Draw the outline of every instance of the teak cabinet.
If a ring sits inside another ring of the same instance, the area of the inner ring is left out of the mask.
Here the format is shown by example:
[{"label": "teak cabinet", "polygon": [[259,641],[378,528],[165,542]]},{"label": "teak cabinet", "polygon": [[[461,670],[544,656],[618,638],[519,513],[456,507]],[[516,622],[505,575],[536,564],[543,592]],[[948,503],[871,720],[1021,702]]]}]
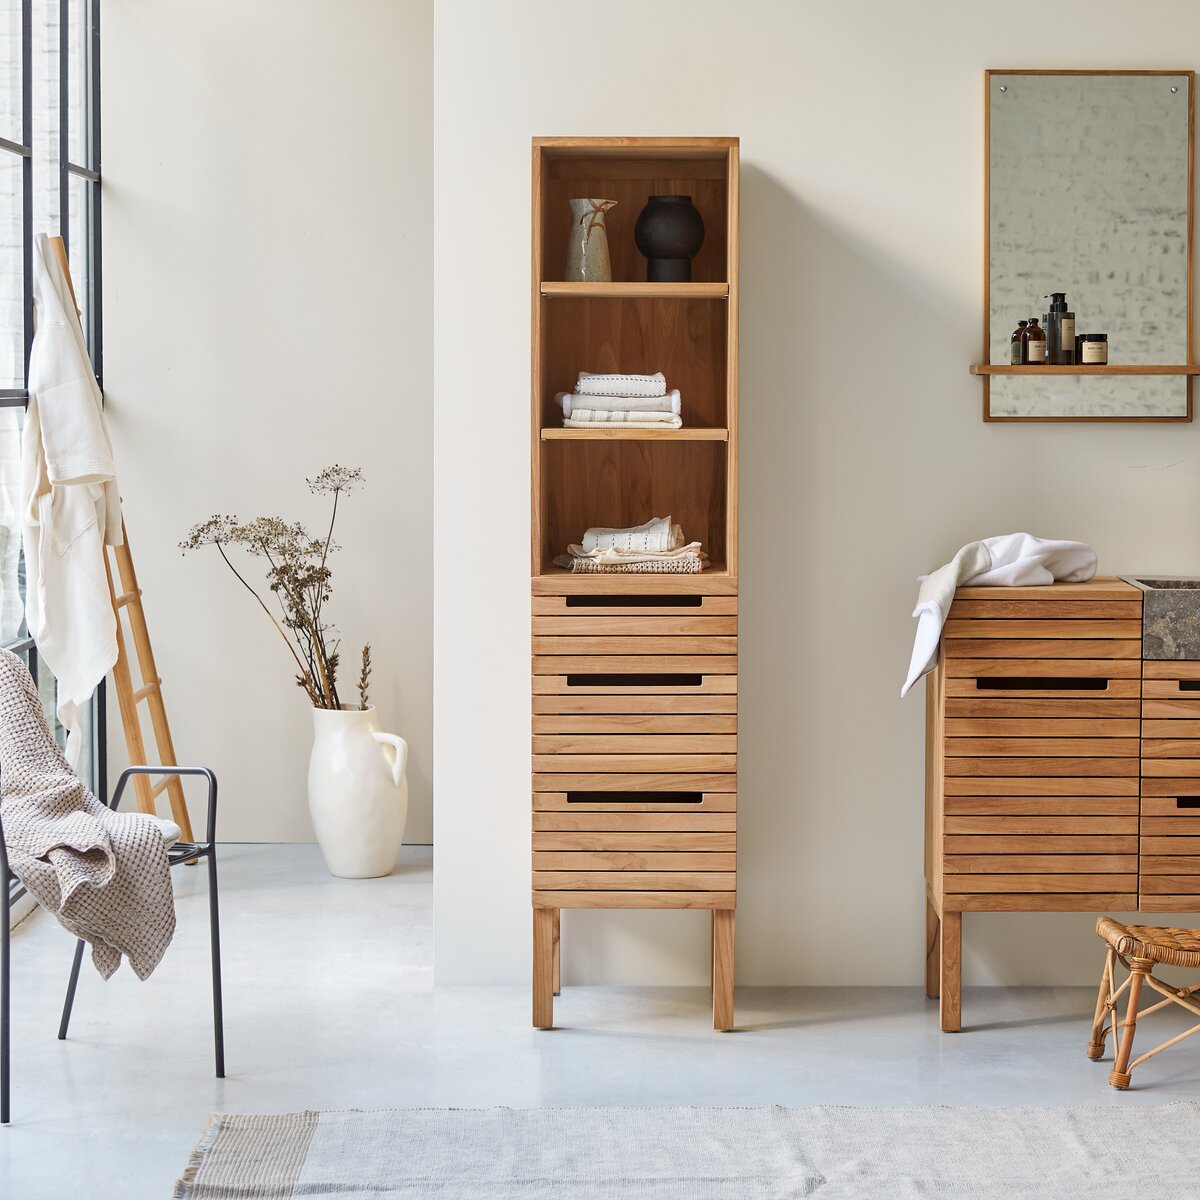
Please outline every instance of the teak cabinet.
[{"label": "teak cabinet", "polygon": [[[558,982],[561,908],[711,909],[714,1026],[732,1028],[737,802],[737,599],[738,140],[734,138],[601,138],[536,138],[533,143],[532,368],[532,817],[533,1025],[550,1028]],[[705,548],[711,564],[699,575],[642,574],[575,575],[552,564],[589,526],[628,527],[667,514]],[[554,393],[572,390],[579,371],[636,373],[662,371],[682,395],[683,430],[564,429]],[[706,234],[688,284],[645,283],[645,261],[634,246],[633,224],[650,194],[689,194],[704,220]],[[613,282],[582,284],[561,281],[570,221],[568,199],[581,197],[617,199],[606,217]]]},{"label": "teak cabinet", "polygon": [[972,911],[1120,911],[1167,912],[1200,910],[1200,662],[1142,661],[1142,591],[1118,579],[1098,578],[1087,583],[1021,588],[959,588],[944,629],[939,665],[927,679],[926,786],[927,995],[940,996],[942,1029],[960,1029],[962,917]]}]

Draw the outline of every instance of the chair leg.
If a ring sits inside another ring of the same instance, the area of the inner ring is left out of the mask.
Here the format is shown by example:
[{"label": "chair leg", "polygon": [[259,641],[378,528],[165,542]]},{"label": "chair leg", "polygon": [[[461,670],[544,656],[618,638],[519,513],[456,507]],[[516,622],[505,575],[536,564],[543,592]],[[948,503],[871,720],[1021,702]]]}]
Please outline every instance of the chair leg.
[{"label": "chair leg", "polygon": [[1130,1083],[1129,1063],[1131,1059],[1141,991],[1144,980],[1154,964],[1150,961],[1143,959],[1133,959],[1130,964],[1131,972],[1126,1018],[1122,1024],[1114,1067],[1110,1073],[1110,1084],[1115,1088],[1122,1090],[1127,1089]]},{"label": "chair leg", "polygon": [[85,946],[84,939],[78,939],[75,949],[68,987],[64,1001],[58,1034],[58,1039],[63,1041],[67,1038]]},{"label": "chair leg", "polygon": [[9,882],[6,871],[0,871],[0,886],[3,896],[0,906],[0,1124],[10,1124],[10,932],[11,904],[9,894]]},{"label": "chair leg", "polygon": [[1097,998],[1091,1037],[1087,1049],[1087,1056],[1094,1061],[1099,1060],[1103,1057],[1105,1046],[1105,1035],[1104,1030],[1111,1000],[1115,957],[1115,951],[1109,946],[1106,956]]},{"label": "chair leg", "polygon": [[215,1073],[217,1078],[225,1078],[225,1072],[222,983],[221,976],[220,941],[218,887],[215,843],[210,843],[207,859],[208,869],[210,922],[210,944],[213,1002],[215,1062]]}]

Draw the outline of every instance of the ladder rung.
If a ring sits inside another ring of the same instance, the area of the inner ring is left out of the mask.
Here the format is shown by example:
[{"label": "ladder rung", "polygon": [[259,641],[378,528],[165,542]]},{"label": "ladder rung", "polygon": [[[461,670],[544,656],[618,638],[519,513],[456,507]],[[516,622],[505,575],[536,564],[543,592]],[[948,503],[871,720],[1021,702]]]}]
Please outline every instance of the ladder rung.
[{"label": "ladder rung", "polygon": [[145,699],[149,696],[160,690],[162,680],[159,678],[148,683],[133,693],[132,701],[135,706]]},{"label": "ladder rung", "polygon": [[174,777],[172,776],[164,776],[158,783],[154,785],[149,794],[149,798],[153,799],[166,790]]},{"label": "ladder rung", "polygon": [[128,605],[141,596],[141,589],[123,593],[115,598],[114,607],[119,609]]}]

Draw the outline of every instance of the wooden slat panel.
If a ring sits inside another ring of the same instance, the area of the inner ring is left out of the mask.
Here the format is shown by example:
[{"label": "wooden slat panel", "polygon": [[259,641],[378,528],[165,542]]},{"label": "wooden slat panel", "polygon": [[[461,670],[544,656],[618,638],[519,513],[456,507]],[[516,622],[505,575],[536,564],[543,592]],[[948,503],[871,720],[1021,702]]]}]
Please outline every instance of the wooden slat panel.
[{"label": "wooden slat panel", "polygon": [[644,872],[732,872],[736,870],[736,852],[636,852],[594,849],[587,851],[547,852],[534,850],[532,857],[534,871],[566,871],[570,872],[605,871],[620,873],[629,871]]},{"label": "wooden slat panel", "polygon": [[1162,777],[1142,780],[1140,793],[1144,796],[1164,796],[1171,797],[1198,794],[1195,778],[1183,777]]},{"label": "wooden slat panel", "polygon": [[628,695],[617,689],[615,694],[598,694],[533,696],[532,709],[536,720],[538,715],[561,714],[593,715],[598,714],[659,714],[664,716],[698,714],[730,714],[736,719],[737,695]]},{"label": "wooden slat panel", "polygon": [[533,716],[533,734],[624,734],[628,735],[651,734],[698,735],[703,734],[737,734],[737,715],[668,714],[589,714],[573,715]]},{"label": "wooden slat panel", "polygon": [[1178,895],[1192,893],[1200,894],[1200,878],[1191,874],[1182,874],[1167,875],[1149,874],[1142,876],[1140,890],[1143,896],[1170,894]]},{"label": "wooden slat panel", "polygon": [[943,646],[947,659],[1002,658],[1035,659],[1045,658],[1094,660],[1098,659],[1141,660],[1141,640],[1002,639],[998,638],[970,639],[964,638],[944,641]]},{"label": "wooden slat panel", "polygon": [[1138,855],[1134,854],[1042,855],[1004,854],[980,855],[948,855],[945,860],[945,871],[953,874],[1084,873],[1132,873],[1138,871]]},{"label": "wooden slat panel", "polygon": [[1119,893],[1061,894],[1020,894],[1001,895],[983,894],[946,896],[944,903],[946,911],[963,911],[1084,912],[1127,911],[1139,908],[1136,892]]},{"label": "wooden slat panel", "polygon": [[955,604],[960,600],[1027,600],[1063,602],[1109,600],[1140,601],[1141,593],[1138,588],[1114,577],[1096,577],[1083,583],[1061,583],[998,588],[994,586],[962,586],[955,591]]},{"label": "wooden slat panel", "polygon": [[734,754],[737,749],[737,734],[594,734],[569,733],[533,735],[532,747],[534,754],[623,754],[627,753],[700,754]]},{"label": "wooden slat panel", "polygon": [[1143,894],[1139,899],[1136,907],[1140,911],[1146,913],[1164,912],[1175,913],[1192,913],[1200,910],[1196,894],[1169,895],[1155,896]]},{"label": "wooden slat panel", "polygon": [[594,772],[579,774],[544,773],[533,775],[533,791],[541,792],[629,790],[638,791],[650,790],[663,791],[698,790],[704,792],[737,792],[737,774],[715,773],[661,773],[629,774],[617,772]]},{"label": "wooden slat panel", "polygon": [[997,834],[1014,836],[1025,834],[1080,834],[1094,836],[1104,833],[1134,835],[1138,834],[1138,818],[1134,816],[1040,816],[1006,815],[997,816],[947,815],[945,822],[945,834]]},{"label": "wooden slat panel", "polygon": [[535,636],[642,636],[665,637],[690,636],[728,636],[737,634],[737,616],[669,616],[647,615],[631,616],[595,615],[569,616],[534,616],[531,629]]},{"label": "wooden slat panel", "polygon": [[692,594],[737,595],[738,581],[735,576],[706,572],[693,575],[673,575],[668,579],[652,574],[636,574],[576,575],[565,571],[531,576],[531,591],[536,596],[610,594],[633,595]]},{"label": "wooden slat panel", "polygon": [[1162,661],[1146,660],[1143,664],[1143,675],[1145,679],[1162,680],[1200,680],[1200,662],[1188,662],[1176,660]]},{"label": "wooden slat panel", "polygon": [[[1142,716],[1144,720],[1167,720],[1172,721],[1188,719],[1200,719],[1200,697],[1191,700],[1173,699],[1155,699],[1147,698],[1142,700]],[[1148,682],[1143,686],[1147,689],[1154,685]]]},{"label": "wooden slat panel", "polygon": [[[1143,715],[1143,709],[1136,698],[1117,700],[1104,698],[1107,693],[1101,693],[1098,699],[1071,699],[1009,698],[1005,695],[995,699],[968,697],[951,697],[946,700],[946,717],[956,719],[1084,719],[1088,720],[1137,719]],[[987,696],[987,692],[978,692],[979,697]],[[1196,712],[1200,716],[1200,703]]]},{"label": "wooden slat panel", "polygon": [[[699,605],[686,604],[678,606],[639,604],[636,597],[630,597],[628,603],[595,605],[581,604],[568,605],[566,595],[535,595],[532,600],[532,612],[534,616],[586,616],[590,615],[609,616],[625,615],[667,617],[672,616],[737,615],[738,599],[736,595],[701,595]],[[681,594],[666,588],[659,588],[659,596],[669,596]]]},{"label": "wooden slat panel", "polygon": [[[622,674],[663,673],[734,675],[737,670],[737,654],[732,652],[714,655],[658,655],[638,654],[610,655],[606,654],[578,655],[557,654],[546,656],[533,656],[532,671],[535,675],[596,674],[611,673]],[[659,693],[670,691],[673,685],[663,685],[656,688]]]},{"label": "wooden slat panel", "polygon": [[610,892],[534,891],[533,897],[534,906],[560,909],[581,908],[671,909],[676,908],[709,909],[734,909],[736,905],[736,891],[712,892],[690,891]]},{"label": "wooden slat panel", "polygon": [[[737,754],[579,754],[534,754],[533,759],[533,772],[625,773],[658,772],[688,773],[693,772],[710,772],[733,773],[737,768]],[[1124,760],[1104,760],[1118,762]]]},{"label": "wooden slat panel", "polygon": [[[961,775],[995,776],[1022,775],[1028,772],[1033,775],[1086,776],[1137,776],[1143,761],[1136,758],[1071,757],[955,757],[946,759],[945,770],[947,777]],[[1165,763],[1177,763],[1181,760],[1161,760]]]},{"label": "wooden slat panel", "polygon": [[1107,887],[1116,892],[1135,892],[1138,884],[1138,874],[1089,874],[1016,874],[946,875],[945,888],[948,893],[980,893],[999,894],[1022,893],[1062,893],[1097,892]]},{"label": "wooden slat panel", "polygon": [[736,833],[690,832],[673,831],[630,833],[588,831],[584,832],[551,832],[539,831],[532,834],[532,846],[534,851],[552,851],[609,850],[614,852],[691,851],[716,852],[736,850]]},{"label": "wooden slat panel", "polygon": [[1136,777],[1093,777],[1082,788],[1077,778],[1017,777],[985,778],[955,777],[946,780],[944,792],[948,796],[1074,796],[1083,791],[1090,796],[1138,796],[1140,783]]},{"label": "wooden slat panel", "polygon": [[[1186,822],[1193,822],[1197,827],[1197,833],[1200,833],[1200,809],[1177,805],[1177,796],[1144,796],[1141,802],[1141,816],[1170,817]],[[1200,787],[1196,787],[1190,795],[1200,795]]]},{"label": "wooden slat panel", "polygon": [[1137,834],[1117,836],[1107,835],[991,835],[954,835],[944,837],[944,850],[946,854],[1136,854],[1139,846]]},{"label": "wooden slat panel", "polygon": [[1141,772],[1144,777],[1160,777],[1164,776],[1177,777],[1200,777],[1200,759],[1166,758],[1158,758],[1148,755],[1141,760]]},{"label": "wooden slat panel", "polygon": [[972,797],[946,796],[944,803],[947,814],[965,815],[1138,815],[1139,803],[1137,796],[1110,797],[1090,796],[1054,797],[999,796]]},{"label": "wooden slat panel", "polygon": [[531,641],[534,655],[561,656],[602,656],[610,660],[618,656],[659,655],[679,656],[690,655],[715,655],[732,656],[737,654],[737,637],[695,637],[691,636],[650,638],[610,636],[534,636]]},{"label": "wooden slat panel", "polygon": [[955,619],[953,612],[944,627],[943,636],[950,639],[1140,639],[1142,634],[1141,620],[1082,620],[1060,619],[1036,620],[1001,620]]},{"label": "wooden slat panel", "polygon": [[1170,854],[1181,854],[1200,855],[1200,834],[1193,836],[1169,836],[1149,834],[1144,831],[1140,842],[1143,855]]},{"label": "wooden slat panel", "polygon": [[[945,662],[946,672],[951,679],[981,677],[992,678],[1017,677],[1056,678],[1106,678],[1112,680],[1126,679],[1138,681],[1132,688],[1114,691],[1110,686],[1106,695],[1140,696],[1141,661],[1124,661],[1103,657],[1098,659],[1037,657],[1033,658],[961,658],[948,655]],[[1070,691],[1059,693],[1052,689],[1039,689],[1015,694],[1046,697],[1058,695],[1094,697],[1102,693]],[[999,691],[988,691],[988,695],[997,697],[1008,693]],[[948,694],[960,695],[973,693],[956,690]],[[1052,643],[1057,648],[1063,643]]]},{"label": "wooden slat panel", "polygon": [[533,813],[532,825],[534,832],[576,832],[599,831],[626,832],[734,832],[736,828],[736,813],[660,813],[570,812],[566,813]]},{"label": "wooden slat panel", "polygon": [[[570,800],[566,792],[534,792],[533,797],[533,810],[543,812],[570,812],[603,811],[626,812],[736,812],[737,798],[736,793],[701,793],[701,800],[697,802],[683,801],[624,800],[611,798],[599,792],[595,801],[585,800]],[[629,795],[646,795],[634,792]]]},{"label": "wooden slat panel", "polygon": [[948,757],[1002,756],[1031,757],[1050,756],[1061,757],[1136,758],[1139,751],[1139,738],[1049,738],[1029,737],[1007,738],[973,738],[948,736],[945,741],[945,751]]},{"label": "wooden slat panel", "polygon": [[[1137,699],[1142,695],[1143,682],[1136,673],[1136,664],[1099,664],[1104,668],[1087,675],[1078,672],[1073,676],[1063,670],[1047,671],[1039,670],[1047,664],[989,662],[989,669],[979,670],[981,660],[973,660],[969,665],[963,662],[956,664],[962,676],[947,678],[946,693],[948,698],[1039,701],[1058,699],[1089,703],[1108,700]],[[983,689],[978,687],[976,678],[1039,677],[1047,674],[1072,678],[1086,677],[1107,679],[1107,686],[1101,691],[1048,688],[1028,689],[1017,688]],[[1110,673],[1108,665],[1114,668]],[[1016,666],[1020,669],[1007,669]]]},{"label": "wooden slat panel", "polygon": [[1141,821],[1141,834],[1144,840],[1151,837],[1166,837],[1184,835],[1194,828],[1191,822],[1174,817],[1142,816]]},{"label": "wooden slat panel", "polygon": [[[1186,736],[1178,738],[1156,736],[1148,731],[1142,739],[1142,754],[1144,758],[1191,758],[1200,757],[1200,740]],[[1158,725],[1162,722],[1149,722],[1148,724]]]},{"label": "wooden slat panel", "polygon": [[1142,606],[1140,599],[1127,601],[1084,601],[1062,602],[1055,601],[957,600],[953,602],[949,615],[950,619],[989,619],[994,620],[1017,619],[1041,620],[1064,619],[1123,619],[1140,621]]},{"label": "wooden slat panel", "polygon": [[[1159,746],[1164,743],[1185,745],[1189,744],[1186,739],[1190,739],[1193,746],[1200,747],[1200,720],[1156,719],[1149,719],[1142,722],[1141,736]],[[1192,754],[1182,753],[1178,755],[1161,755],[1165,756],[1196,756]],[[1200,748],[1195,751],[1200,755]]]},{"label": "wooden slat panel", "polygon": [[958,718],[947,715],[946,738],[1129,738],[1138,739],[1144,732],[1139,719],[1067,719],[1037,718],[1011,719],[990,717],[982,718]]},{"label": "wooden slat panel", "polygon": [[[1178,854],[1163,855],[1157,854],[1143,854],[1141,858],[1141,868],[1143,875],[1171,875],[1171,874],[1200,876],[1200,856],[1190,856]],[[1196,886],[1200,889],[1200,879],[1196,880]]]},{"label": "wooden slat panel", "polygon": [[735,891],[736,876],[734,872],[686,871],[645,872],[634,871],[533,871],[533,886],[535,890],[550,891],[636,890],[643,891]]}]

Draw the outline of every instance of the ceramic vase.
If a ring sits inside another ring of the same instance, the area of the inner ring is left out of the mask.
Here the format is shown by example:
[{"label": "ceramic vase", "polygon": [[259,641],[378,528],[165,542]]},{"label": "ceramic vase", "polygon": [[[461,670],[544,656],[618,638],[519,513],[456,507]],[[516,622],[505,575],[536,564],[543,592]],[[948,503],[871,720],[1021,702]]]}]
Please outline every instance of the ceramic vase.
[{"label": "ceramic vase", "polygon": [[691,261],[703,243],[705,232],[703,221],[688,195],[652,195],[639,215],[635,227],[635,241],[639,250],[647,259],[647,282],[689,282],[691,278]]},{"label": "ceramic vase", "polygon": [[564,280],[571,282],[611,282],[611,267],[605,220],[605,215],[618,201],[607,199],[571,199],[569,203],[572,217],[571,230],[568,244]]},{"label": "ceramic vase", "polygon": [[342,878],[373,878],[391,874],[402,842],[407,813],[407,783],[405,777],[407,746],[402,737],[381,731],[375,708],[313,709],[314,739],[308,774],[309,807],[317,840],[330,873]]}]

